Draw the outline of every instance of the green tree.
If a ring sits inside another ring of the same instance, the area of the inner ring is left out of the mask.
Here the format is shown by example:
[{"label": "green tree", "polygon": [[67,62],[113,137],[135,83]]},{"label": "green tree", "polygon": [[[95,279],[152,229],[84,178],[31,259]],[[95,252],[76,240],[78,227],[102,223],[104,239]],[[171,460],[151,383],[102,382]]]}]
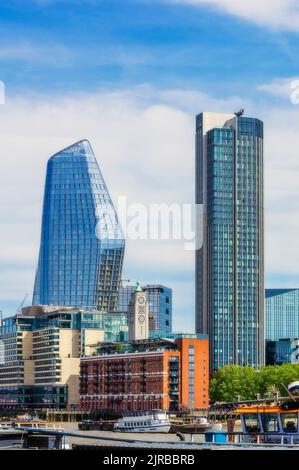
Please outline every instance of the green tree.
[{"label": "green tree", "polygon": [[216,371],[210,383],[210,396],[212,401],[235,401],[239,395],[242,400],[251,400],[256,399],[258,393],[263,397],[275,396],[277,390],[283,396],[287,396],[287,385],[291,382],[299,379],[299,364],[284,364],[280,366],[263,366],[259,368],[255,368],[247,366],[243,367],[234,365],[225,367]]},{"label": "green tree", "polygon": [[283,397],[284,396],[287,395],[287,388],[289,383],[293,381],[299,380],[299,364],[291,364],[287,363],[279,366],[265,366],[260,368],[260,394],[265,395],[271,386],[275,386]]},{"label": "green tree", "polygon": [[210,390],[211,399],[217,401],[235,401],[239,395],[242,400],[247,400],[255,398],[257,393],[259,392],[257,370],[251,367],[242,367],[234,365],[232,366],[227,366],[217,371],[211,381]]}]

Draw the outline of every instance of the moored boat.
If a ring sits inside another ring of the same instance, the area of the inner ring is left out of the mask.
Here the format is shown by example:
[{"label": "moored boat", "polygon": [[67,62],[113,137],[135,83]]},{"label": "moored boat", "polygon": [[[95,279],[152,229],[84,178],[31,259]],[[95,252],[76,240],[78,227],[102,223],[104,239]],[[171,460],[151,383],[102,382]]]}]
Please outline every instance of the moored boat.
[{"label": "moored boat", "polygon": [[21,432],[15,429],[14,423],[12,422],[1,422],[0,425],[0,439],[2,439],[8,436],[14,436],[20,434],[21,434]]},{"label": "moored boat", "polygon": [[153,410],[151,411],[142,412],[138,413],[136,412],[128,414],[119,419],[117,423],[114,424],[114,432],[154,433],[168,433],[171,426],[168,413],[164,411],[158,410]]},{"label": "moored boat", "polygon": [[275,444],[279,443],[284,444],[299,444],[299,400],[292,397],[281,401],[274,401],[271,403],[257,403],[249,405],[240,405],[233,413],[240,416],[245,442],[251,442]]},{"label": "moored boat", "polygon": [[208,418],[204,416],[200,416],[198,417],[194,417],[193,419],[189,419],[184,422],[185,421],[181,422],[176,421],[172,422],[171,431],[171,432],[194,433],[199,432],[203,432],[212,429],[213,425],[208,419]]},{"label": "moored boat", "polygon": [[14,423],[15,430],[16,429],[23,429],[21,430],[28,429],[42,430],[59,431],[63,431],[63,427],[60,424],[50,423],[43,421],[18,421]]}]

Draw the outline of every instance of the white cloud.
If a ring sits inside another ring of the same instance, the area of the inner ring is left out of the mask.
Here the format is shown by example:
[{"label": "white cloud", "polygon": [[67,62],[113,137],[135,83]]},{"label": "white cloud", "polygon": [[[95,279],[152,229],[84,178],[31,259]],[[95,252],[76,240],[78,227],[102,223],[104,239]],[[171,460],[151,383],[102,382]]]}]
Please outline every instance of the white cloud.
[{"label": "white cloud", "polygon": [[297,0],[165,0],[171,3],[183,4],[187,4],[195,6],[207,5],[221,12],[225,12],[263,26],[274,28],[299,31],[299,8]]},{"label": "white cloud", "polygon": [[[3,299],[14,299],[19,303],[26,292],[32,290],[35,269],[38,255],[43,189],[47,159],[57,151],[82,138],[89,138],[114,201],[121,195],[126,195],[129,202],[153,203],[194,202],[194,114],[203,110],[232,112],[244,103],[239,97],[226,100],[217,100],[199,91],[177,90],[157,90],[145,85],[130,89],[64,96],[50,96],[34,95],[8,99],[5,105],[0,107],[1,148],[0,173],[0,275],[0,310]],[[249,102],[245,103],[247,114],[260,117],[265,121],[266,250],[267,254],[267,271],[271,273],[296,274],[299,266],[298,229],[299,200],[298,195],[299,165],[298,150],[299,107],[282,108],[262,110]],[[175,242],[135,243],[128,241],[124,276],[148,282],[160,282],[174,287],[175,314],[178,320],[186,315],[192,317],[194,302],[194,288],[192,278],[194,271],[193,255]]]},{"label": "white cloud", "polygon": [[295,82],[299,80],[299,77],[288,77],[284,78],[277,78],[268,83],[262,84],[257,87],[258,91],[263,92],[276,97],[289,99],[289,102],[291,102],[291,98],[294,91],[294,88],[298,88],[298,81],[296,86]]},{"label": "white cloud", "polygon": [[298,243],[299,217],[299,191],[298,187],[299,175],[298,145],[299,141],[298,133],[299,123],[299,107],[290,104],[289,108],[270,108],[263,116],[265,123],[265,171],[266,243],[266,266],[268,274],[273,274],[286,278],[290,275],[297,276],[299,285],[299,250]]},{"label": "white cloud", "polygon": [[[38,254],[43,190],[47,159],[57,151],[82,138],[88,138],[91,142],[114,201],[121,195],[126,195],[129,202],[153,203],[194,202],[194,110],[217,108],[216,101],[197,91],[186,92],[186,105],[184,110],[183,91],[177,90],[159,91],[145,85],[133,89],[66,96],[51,96],[33,95],[7,99],[6,105],[0,107],[1,147],[0,197],[0,218],[2,222],[0,234],[0,264],[1,268],[0,299],[22,299],[25,292],[31,291]],[[157,281],[171,285],[173,279],[193,272],[193,257],[181,247],[158,242],[147,245],[128,242],[126,261],[126,270],[133,274],[143,272],[143,278],[147,283],[147,272],[156,272]],[[177,302],[177,312],[192,315],[193,297],[191,293],[191,307]],[[234,98],[230,106],[229,100],[220,103],[228,109],[237,104],[238,99]],[[183,286],[174,296],[182,299]],[[193,285],[188,283],[192,292]]]}]

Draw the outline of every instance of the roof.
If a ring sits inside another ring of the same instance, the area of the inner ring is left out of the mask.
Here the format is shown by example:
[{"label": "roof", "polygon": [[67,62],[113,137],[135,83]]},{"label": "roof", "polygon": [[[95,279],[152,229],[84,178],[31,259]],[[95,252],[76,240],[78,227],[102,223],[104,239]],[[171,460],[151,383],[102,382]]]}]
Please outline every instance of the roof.
[{"label": "roof", "polygon": [[86,139],[82,139],[59,151],[54,154],[50,159],[51,160],[55,158],[57,156],[65,153],[69,153],[71,152],[84,150],[84,151],[88,150],[88,153],[93,153],[92,150],[90,142]]},{"label": "roof", "polygon": [[266,289],[265,291],[265,295],[266,299],[269,298],[276,296],[282,295],[284,294],[298,290],[299,290],[299,289],[294,288],[290,288],[288,289]]}]

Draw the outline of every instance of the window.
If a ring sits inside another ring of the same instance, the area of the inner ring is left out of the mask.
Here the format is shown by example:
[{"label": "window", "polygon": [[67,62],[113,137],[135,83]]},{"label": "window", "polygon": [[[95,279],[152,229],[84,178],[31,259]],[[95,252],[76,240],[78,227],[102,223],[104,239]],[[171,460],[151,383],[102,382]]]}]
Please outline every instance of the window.
[{"label": "window", "polygon": [[262,413],[262,418],[263,428],[264,432],[279,432],[278,414],[270,413],[264,413],[263,415]]},{"label": "window", "polygon": [[261,432],[260,431],[260,427],[259,423],[258,416],[257,414],[250,413],[245,415],[244,416],[244,420],[245,428],[246,432],[251,433]]},{"label": "window", "polygon": [[189,348],[188,360],[189,374],[189,383],[188,392],[189,404],[189,408],[192,409],[194,408],[194,354],[195,356],[194,346],[190,345]]},{"label": "window", "polygon": [[292,432],[296,433],[298,428],[298,415],[294,413],[289,413],[287,414],[281,414],[281,416],[283,431],[285,432],[294,433]]}]

